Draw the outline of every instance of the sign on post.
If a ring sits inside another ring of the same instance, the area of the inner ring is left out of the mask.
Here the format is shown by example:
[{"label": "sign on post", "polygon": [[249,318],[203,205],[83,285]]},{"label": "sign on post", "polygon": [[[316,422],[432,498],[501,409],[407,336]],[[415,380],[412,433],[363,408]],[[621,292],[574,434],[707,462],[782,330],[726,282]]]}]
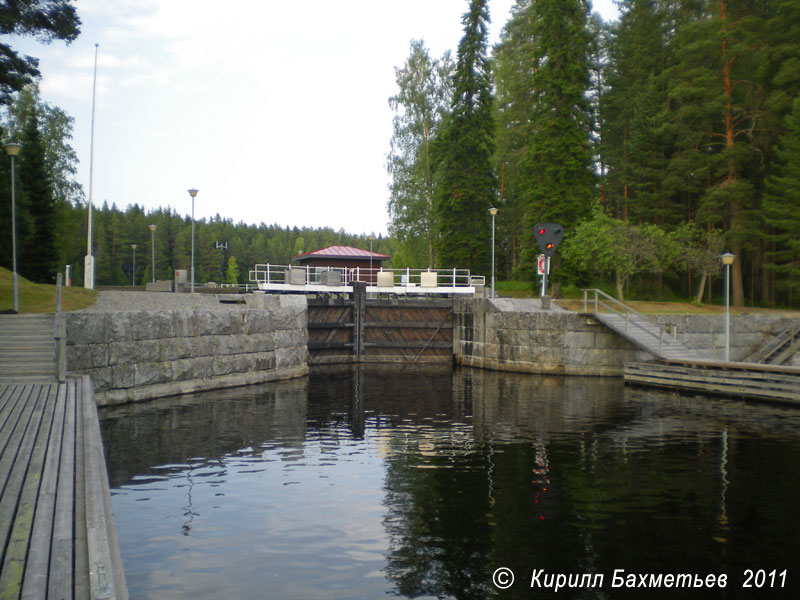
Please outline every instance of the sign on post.
[{"label": "sign on post", "polygon": [[546,254],[541,254],[537,256],[537,274],[541,276],[545,274],[545,269],[547,270],[547,274],[549,274],[549,261],[546,260]]}]

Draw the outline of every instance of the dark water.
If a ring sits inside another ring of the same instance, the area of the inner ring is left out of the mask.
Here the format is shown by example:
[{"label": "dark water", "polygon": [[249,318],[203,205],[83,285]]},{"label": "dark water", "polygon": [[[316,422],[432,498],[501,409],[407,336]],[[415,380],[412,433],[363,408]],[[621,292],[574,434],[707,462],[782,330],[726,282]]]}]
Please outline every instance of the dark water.
[{"label": "dark water", "polygon": [[[546,377],[464,370],[443,374],[356,372],[314,375],[307,379],[179,398],[101,411],[117,526],[131,598],[243,598],[296,599],[451,598],[800,598],[800,410],[624,388],[620,380]],[[640,576],[727,576],[726,587],[680,589],[646,579],[648,587],[614,587],[616,569],[626,583],[641,586]],[[501,566],[512,570],[516,581],[502,592],[493,583],[493,575]],[[553,589],[559,575],[577,587]]]}]

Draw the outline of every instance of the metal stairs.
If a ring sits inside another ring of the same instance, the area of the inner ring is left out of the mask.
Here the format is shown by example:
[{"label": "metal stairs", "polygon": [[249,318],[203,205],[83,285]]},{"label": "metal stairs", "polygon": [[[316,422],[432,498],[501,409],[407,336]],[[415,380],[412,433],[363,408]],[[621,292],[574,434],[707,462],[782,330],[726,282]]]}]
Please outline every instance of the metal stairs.
[{"label": "metal stairs", "polygon": [[17,314],[15,315],[0,315],[0,382],[27,383],[54,382],[58,378],[57,359],[57,343],[55,337],[55,314]]},{"label": "metal stairs", "polygon": [[700,360],[702,357],[666,332],[664,327],[644,316],[622,302],[598,289],[584,289],[584,312],[590,312],[588,293],[594,293],[594,298],[591,303],[593,309],[591,313],[596,319],[638,347],[661,359],[684,360]]},{"label": "metal stairs", "polygon": [[773,339],[766,342],[753,353],[744,360],[750,362],[765,364],[781,365],[790,364],[794,355],[800,351],[800,319],[796,319],[789,322]]}]

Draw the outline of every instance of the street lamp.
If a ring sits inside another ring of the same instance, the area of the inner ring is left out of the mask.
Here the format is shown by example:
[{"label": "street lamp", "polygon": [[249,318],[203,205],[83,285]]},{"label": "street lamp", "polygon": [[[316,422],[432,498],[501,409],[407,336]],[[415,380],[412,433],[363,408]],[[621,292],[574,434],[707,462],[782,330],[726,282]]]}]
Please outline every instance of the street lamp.
[{"label": "street lamp", "polygon": [[131,244],[131,245],[133,252],[133,261],[132,276],[132,280],[131,287],[135,286],[135,276],[136,258],[136,254],[137,244]]},{"label": "street lamp", "polygon": [[12,277],[13,299],[13,309],[14,313],[19,313],[19,301],[18,280],[17,267],[16,244],[16,228],[15,205],[15,179],[14,175],[15,171],[15,158],[19,153],[21,149],[21,144],[14,142],[8,142],[3,145],[7,153],[11,158],[11,217],[12,221],[11,225],[12,233]]},{"label": "street lamp", "polygon": [[154,235],[156,228],[156,224],[150,224],[149,228],[151,232],[151,245],[152,259],[151,268],[152,282],[155,283],[155,260],[154,239]]},{"label": "street lamp", "polygon": [[190,291],[194,294],[195,278],[195,259],[194,255],[195,251],[195,236],[194,213],[194,200],[199,190],[192,188],[187,190],[192,199],[192,219],[191,242],[191,284]]},{"label": "street lamp", "polygon": [[370,272],[369,279],[370,283],[374,284],[373,265],[373,255],[372,257],[374,235],[369,235],[370,247]]},{"label": "street lamp", "polygon": [[491,257],[491,297],[494,298],[495,296],[495,217],[498,212],[498,208],[492,207],[489,209],[492,219],[492,234]]},{"label": "street lamp", "polygon": [[726,269],[725,303],[726,309],[726,323],[725,328],[726,336],[725,359],[726,363],[730,361],[730,279],[731,266],[735,259],[735,255],[729,252],[727,252],[719,256]]}]

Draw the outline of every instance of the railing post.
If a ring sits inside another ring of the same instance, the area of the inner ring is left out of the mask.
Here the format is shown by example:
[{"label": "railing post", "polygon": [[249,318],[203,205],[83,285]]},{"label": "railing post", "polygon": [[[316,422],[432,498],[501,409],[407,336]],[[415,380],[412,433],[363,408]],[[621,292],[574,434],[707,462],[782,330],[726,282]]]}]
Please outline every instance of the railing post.
[{"label": "railing post", "polygon": [[55,307],[55,329],[54,334],[56,371],[57,381],[64,382],[66,378],[66,331],[61,308],[62,278],[60,271],[57,275]]},{"label": "railing post", "polygon": [[588,312],[588,289],[583,289],[583,312],[586,313]]},{"label": "railing post", "polygon": [[595,313],[599,313],[599,296],[597,288],[596,290],[595,288],[594,293]]}]

